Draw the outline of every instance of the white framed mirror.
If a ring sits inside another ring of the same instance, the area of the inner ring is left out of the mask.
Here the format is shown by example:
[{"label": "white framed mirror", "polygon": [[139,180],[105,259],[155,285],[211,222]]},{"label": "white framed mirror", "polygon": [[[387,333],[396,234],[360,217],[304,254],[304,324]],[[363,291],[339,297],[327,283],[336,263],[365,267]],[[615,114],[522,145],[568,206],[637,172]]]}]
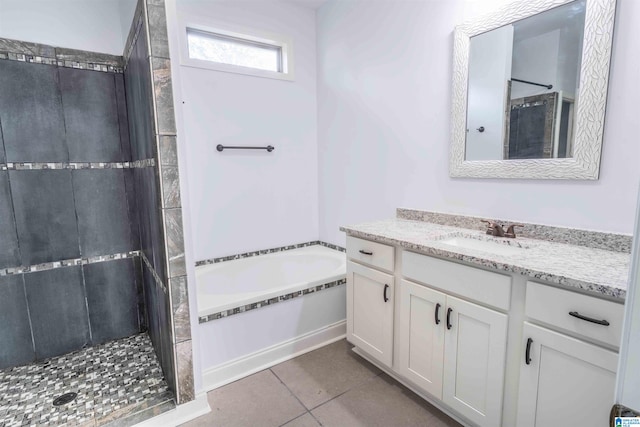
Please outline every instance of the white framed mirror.
[{"label": "white framed mirror", "polygon": [[453,84],[450,172],[451,177],[541,179],[598,179],[602,144],[616,0],[520,0],[506,5],[493,13],[455,27],[454,43]]}]

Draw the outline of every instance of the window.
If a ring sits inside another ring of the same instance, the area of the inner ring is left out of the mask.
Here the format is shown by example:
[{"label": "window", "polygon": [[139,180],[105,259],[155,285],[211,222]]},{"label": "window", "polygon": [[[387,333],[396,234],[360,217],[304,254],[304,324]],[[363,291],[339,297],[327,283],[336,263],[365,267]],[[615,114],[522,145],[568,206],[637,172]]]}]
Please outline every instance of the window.
[{"label": "window", "polygon": [[188,28],[187,32],[189,52],[189,57],[192,58],[245,67],[277,72],[282,72],[282,47],[213,33],[204,32]]},{"label": "window", "polygon": [[243,74],[289,80],[293,79],[293,70],[290,52],[291,43],[284,38],[276,36],[241,33],[218,28],[211,28],[199,25],[185,25],[183,34],[187,37],[184,44],[186,48],[182,55],[182,64],[189,66]]}]

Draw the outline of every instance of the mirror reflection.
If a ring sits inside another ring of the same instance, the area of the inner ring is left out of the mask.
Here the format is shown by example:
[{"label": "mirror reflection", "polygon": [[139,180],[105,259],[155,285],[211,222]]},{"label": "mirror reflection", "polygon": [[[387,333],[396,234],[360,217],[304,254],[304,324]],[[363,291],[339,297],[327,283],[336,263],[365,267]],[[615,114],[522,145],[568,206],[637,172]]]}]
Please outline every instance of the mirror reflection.
[{"label": "mirror reflection", "polygon": [[579,0],[470,38],[467,119],[467,130],[465,160],[495,160],[561,158],[571,157],[574,133],[574,120],[580,76],[586,0]]}]

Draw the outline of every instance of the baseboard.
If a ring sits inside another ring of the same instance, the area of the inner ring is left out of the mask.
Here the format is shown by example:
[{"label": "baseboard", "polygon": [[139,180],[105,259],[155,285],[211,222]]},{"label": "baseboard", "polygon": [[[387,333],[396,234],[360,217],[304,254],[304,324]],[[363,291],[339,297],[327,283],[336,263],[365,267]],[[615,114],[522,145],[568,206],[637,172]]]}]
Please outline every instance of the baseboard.
[{"label": "baseboard", "polygon": [[161,427],[178,426],[189,421],[206,414],[211,411],[207,398],[206,392],[199,393],[194,400],[178,406],[174,409],[161,414],[155,417],[142,422],[135,425],[135,427]]},{"label": "baseboard", "polygon": [[204,390],[212,390],[295,357],[342,339],[346,336],[346,319],[323,328],[301,335],[289,340],[236,359],[222,365],[205,370],[203,374]]}]

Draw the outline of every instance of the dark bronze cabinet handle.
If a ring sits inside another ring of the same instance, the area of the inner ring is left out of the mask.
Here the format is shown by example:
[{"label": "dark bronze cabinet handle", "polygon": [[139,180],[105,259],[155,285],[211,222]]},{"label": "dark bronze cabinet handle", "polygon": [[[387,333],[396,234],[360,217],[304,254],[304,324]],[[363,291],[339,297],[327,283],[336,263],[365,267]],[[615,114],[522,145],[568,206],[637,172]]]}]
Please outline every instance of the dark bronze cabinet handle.
[{"label": "dark bronze cabinet handle", "polygon": [[449,331],[452,327],[450,320],[450,317],[453,310],[452,308],[448,308],[447,311],[447,318],[446,320],[447,324],[447,328]]},{"label": "dark bronze cabinet handle", "polygon": [[531,345],[533,342],[534,341],[530,338],[528,338],[527,341],[525,356],[525,361],[526,365],[530,365],[531,361],[530,353],[531,349]]},{"label": "dark bronze cabinet handle", "polygon": [[389,285],[387,284],[384,285],[383,296],[384,302],[386,302],[390,299],[387,296],[387,291],[389,287]]},{"label": "dark bronze cabinet handle", "polygon": [[373,252],[363,250],[359,250],[360,253],[366,255],[373,255]]},{"label": "dark bronze cabinet handle", "polygon": [[435,309],[435,323],[437,326],[440,322],[439,315],[439,310],[441,306],[441,304],[437,303]]},{"label": "dark bronze cabinet handle", "polygon": [[595,319],[585,316],[582,315],[575,311],[571,311],[573,312],[569,312],[569,315],[585,321],[605,326],[609,326],[611,324],[606,320],[601,320]]}]

